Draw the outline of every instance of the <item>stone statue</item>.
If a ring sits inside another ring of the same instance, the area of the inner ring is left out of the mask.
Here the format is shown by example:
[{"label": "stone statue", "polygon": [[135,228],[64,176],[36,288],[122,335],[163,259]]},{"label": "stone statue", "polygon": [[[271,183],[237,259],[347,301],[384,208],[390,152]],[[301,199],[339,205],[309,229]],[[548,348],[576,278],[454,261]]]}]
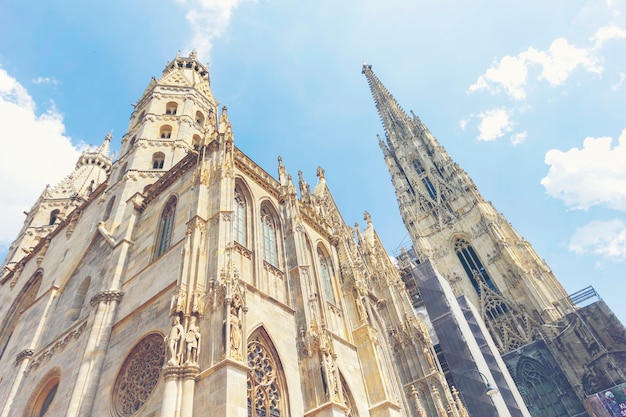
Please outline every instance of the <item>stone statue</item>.
[{"label": "stone statue", "polygon": [[242,360],[241,352],[242,330],[242,323],[239,314],[242,305],[241,300],[238,296],[235,296],[232,301],[230,311],[230,342],[231,354],[234,359]]},{"label": "stone statue", "polygon": [[184,333],[184,329],[180,322],[180,318],[177,314],[174,318],[172,326],[169,335],[165,339],[168,346],[168,354],[169,358],[166,365],[175,366],[179,366],[181,361],[182,347],[182,338]]},{"label": "stone statue", "polygon": [[186,350],[186,359],[185,364],[197,364],[198,359],[198,355],[200,344],[200,340],[201,336],[199,327],[196,323],[197,319],[195,316],[191,316],[189,325],[185,336]]}]

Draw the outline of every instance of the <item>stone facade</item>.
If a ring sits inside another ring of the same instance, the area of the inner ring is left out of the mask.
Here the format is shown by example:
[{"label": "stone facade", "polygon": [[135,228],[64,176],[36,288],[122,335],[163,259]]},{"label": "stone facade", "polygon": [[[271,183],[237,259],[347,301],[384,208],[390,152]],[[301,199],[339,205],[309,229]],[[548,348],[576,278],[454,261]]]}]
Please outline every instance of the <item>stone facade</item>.
[{"label": "stone facade", "polygon": [[153,78],[132,113],[117,162],[110,162],[108,135],[99,151],[83,155],[74,173],[61,184],[44,192],[31,211],[5,263],[0,280],[0,416],[233,416],[467,416],[456,394],[448,388],[425,325],[412,308],[402,280],[378,238],[368,214],[364,231],[347,226],[334,202],[321,167],[313,191],[299,172],[297,187],[280,158],[275,179],[237,148],[225,106],[220,111],[211,91],[208,69],[192,55],[178,56],[167,65],[160,79]]},{"label": "stone facade", "polygon": [[[622,353],[626,351],[625,329],[601,300],[583,308],[579,304],[585,297],[569,296],[546,264],[494,206],[482,197],[470,177],[450,157],[446,151],[416,115],[407,115],[373,72],[371,66],[364,64],[362,71],[367,80],[385,130],[386,140],[378,139],[395,189],[400,212],[412,241],[412,249],[399,256],[418,264],[429,261],[437,272],[445,278],[457,297],[464,296],[477,310],[499,352],[507,358],[507,365],[533,416],[567,417],[586,415],[581,405],[587,396],[626,382],[626,362]],[[413,299],[419,300],[418,289],[409,286]],[[540,397],[552,394],[554,400],[546,401]]]}]

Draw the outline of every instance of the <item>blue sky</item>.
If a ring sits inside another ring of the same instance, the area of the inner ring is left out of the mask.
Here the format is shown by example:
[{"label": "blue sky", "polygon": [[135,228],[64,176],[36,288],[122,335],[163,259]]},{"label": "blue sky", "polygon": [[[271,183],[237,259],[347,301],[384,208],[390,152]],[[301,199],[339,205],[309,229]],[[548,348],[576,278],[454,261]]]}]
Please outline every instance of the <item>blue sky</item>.
[{"label": "blue sky", "polygon": [[317,165],[325,167],[327,181],[348,224],[363,223],[362,210],[368,210],[388,251],[410,244],[397,210],[394,193],[375,136],[384,133],[360,67],[365,60],[406,110],[413,110],[472,178],[480,190],[544,258],[570,293],[592,284],[625,323],[626,305],[623,300],[626,259],[626,2],[618,0],[464,1],[277,0],[79,1],[48,2],[28,1],[3,3],[0,21],[0,122],[2,126],[0,162],[0,258],[24,222],[23,211],[30,208],[46,184],[54,184],[71,172],[82,147],[99,144],[111,129],[117,151],[132,109],[152,76],[158,76],[179,49],[184,56],[196,47],[202,61],[210,63],[212,89],[219,103],[228,106],[237,146],[275,176],[278,154],[293,177],[301,169],[309,183],[314,184]]}]

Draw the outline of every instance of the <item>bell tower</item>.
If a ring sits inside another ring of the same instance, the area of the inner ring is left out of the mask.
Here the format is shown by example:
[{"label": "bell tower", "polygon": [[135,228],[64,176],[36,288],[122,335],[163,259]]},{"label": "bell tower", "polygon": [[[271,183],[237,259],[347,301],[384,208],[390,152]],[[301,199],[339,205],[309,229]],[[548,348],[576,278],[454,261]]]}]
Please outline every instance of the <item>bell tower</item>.
[{"label": "bell tower", "polygon": [[195,50],[187,57],[181,57],[179,53],[173,60],[167,63],[160,78],[153,77],[139,100],[134,106],[127,132],[123,137],[120,155],[114,174],[114,181],[127,173],[134,177],[152,177],[166,171],[175,165],[191,150],[198,149],[205,136],[215,131],[217,124],[217,103],[211,91],[208,65],[204,65],[199,62]]},{"label": "bell tower", "polygon": [[401,215],[412,240],[417,262],[429,260],[451,285],[456,295],[466,295],[479,310],[500,351],[508,352],[531,341],[533,331],[539,324],[553,321],[571,311],[566,292],[545,263],[499,212],[483,198],[466,172],[456,164],[419,118],[413,114],[407,115],[373,72],[371,66],[363,64],[362,72],[367,80],[385,131],[385,139],[378,138],[394,186]]}]

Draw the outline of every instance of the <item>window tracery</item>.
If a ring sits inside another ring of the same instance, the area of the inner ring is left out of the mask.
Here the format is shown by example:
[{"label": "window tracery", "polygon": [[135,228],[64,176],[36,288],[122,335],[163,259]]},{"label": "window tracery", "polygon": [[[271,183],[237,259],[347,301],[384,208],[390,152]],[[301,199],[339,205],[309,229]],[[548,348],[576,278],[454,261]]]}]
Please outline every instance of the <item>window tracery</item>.
[{"label": "window tracery", "polygon": [[233,232],[234,240],[241,245],[246,246],[246,201],[244,195],[243,195],[239,186],[236,185],[234,195],[234,204],[233,211],[234,209],[233,219]]},{"label": "window tracery", "polygon": [[322,250],[318,246],[317,252],[320,268],[320,273],[322,284],[323,289],[326,300],[332,304],[336,304],[333,288],[332,278],[334,275],[334,273],[331,262]]},{"label": "window tracery", "polygon": [[565,417],[570,415],[565,408],[561,401],[562,396],[559,389],[553,380],[546,375],[546,367],[534,360],[529,358],[524,358],[518,363],[517,370],[517,376],[522,382],[527,399],[527,404],[537,404],[539,410],[535,410],[537,416],[546,417]]},{"label": "window tracery", "polygon": [[475,251],[468,241],[462,238],[457,238],[454,243],[454,249],[467,275],[478,294],[481,294],[480,284],[477,279],[482,279],[484,282],[490,289],[499,294],[498,289],[492,281],[486,270],[480,260]]},{"label": "window tracery", "polygon": [[171,243],[171,239],[173,230],[173,226],[177,202],[176,197],[172,196],[168,201],[162,213],[157,234],[156,257],[160,257],[169,247]]},{"label": "window tracery", "polygon": [[274,266],[278,266],[277,228],[275,220],[270,211],[265,206],[261,210],[261,223],[263,242],[262,240],[264,260]]},{"label": "window tracery", "polygon": [[248,417],[288,417],[287,397],[284,388],[284,384],[282,372],[282,367],[277,359],[269,342],[259,335],[256,335],[248,345],[247,353],[249,370],[247,380],[248,406]]},{"label": "window tracery", "polygon": [[115,414],[120,417],[128,417],[134,415],[144,404],[152,393],[158,382],[164,360],[163,335],[153,332],[141,340],[127,357],[117,377],[113,391],[112,407]]}]

